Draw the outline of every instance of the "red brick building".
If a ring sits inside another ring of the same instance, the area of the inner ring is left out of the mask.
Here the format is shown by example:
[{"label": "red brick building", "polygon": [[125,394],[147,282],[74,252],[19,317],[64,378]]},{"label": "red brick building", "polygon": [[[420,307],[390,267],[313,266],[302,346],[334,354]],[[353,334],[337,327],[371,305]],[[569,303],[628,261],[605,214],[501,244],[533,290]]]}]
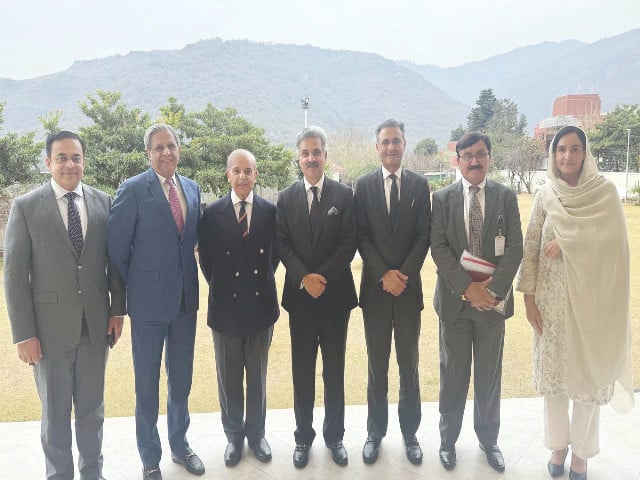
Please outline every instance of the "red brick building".
[{"label": "red brick building", "polygon": [[543,140],[548,148],[555,133],[562,127],[568,125],[578,126],[588,131],[592,129],[594,125],[601,122],[603,118],[601,111],[601,101],[598,94],[582,94],[578,95],[567,95],[556,98],[553,104],[552,111],[552,117],[542,120],[535,126],[534,133],[534,138]]}]

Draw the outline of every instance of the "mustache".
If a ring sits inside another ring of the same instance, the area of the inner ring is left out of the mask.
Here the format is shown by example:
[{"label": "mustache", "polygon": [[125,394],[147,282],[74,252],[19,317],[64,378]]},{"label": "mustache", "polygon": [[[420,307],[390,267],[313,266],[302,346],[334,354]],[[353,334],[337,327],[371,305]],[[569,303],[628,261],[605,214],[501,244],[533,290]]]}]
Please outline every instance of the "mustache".
[{"label": "mustache", "polygon": [[484,168],[480,165],[473,165],[468,167],[468,170],[481,170]]},{"label": "mustache", "polygon": [[307,163],[307,168],[317,168],[319,167],[319,163],[316,161],[310,161],[308,162]]}]

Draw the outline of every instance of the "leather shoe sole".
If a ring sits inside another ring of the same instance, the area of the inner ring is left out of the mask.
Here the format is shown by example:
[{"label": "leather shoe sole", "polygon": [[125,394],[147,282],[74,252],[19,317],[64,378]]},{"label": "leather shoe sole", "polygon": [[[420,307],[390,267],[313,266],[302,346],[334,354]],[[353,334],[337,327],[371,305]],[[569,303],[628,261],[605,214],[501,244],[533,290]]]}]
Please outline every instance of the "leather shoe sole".
[{"label": "leather shoe sole", "polygon": [[368,437],[363,447],[362,456],[364,463],[369,464],[375,463],[378,457],[380,444],[381,440],[373,437]]},{"label": "leather shoe sole", "polygon": [[480,449],[485,453],[487,460],[488,464],[495,470],[500,472],[504,472],[505,468],[504,459],[501,451],[497,445],[486,446],[482,444],[479,444]]},{"label": "leather shoe sole", "polygon": [[332,454],[332,458],[335,463],[340,466],[346,466],[348,463],[348,455],[345,447],[344,446],[342,441],[338,441],[333,443],[327,443],[326,446],[331,450]]},{"label": "leather shoe sole", "polygon": [[457,461],[457,457],[456,453],[455,446],[441,446],[439,452],[439,457],[440,461],[444,468],[448,470],[452,470],[456,465]]}]

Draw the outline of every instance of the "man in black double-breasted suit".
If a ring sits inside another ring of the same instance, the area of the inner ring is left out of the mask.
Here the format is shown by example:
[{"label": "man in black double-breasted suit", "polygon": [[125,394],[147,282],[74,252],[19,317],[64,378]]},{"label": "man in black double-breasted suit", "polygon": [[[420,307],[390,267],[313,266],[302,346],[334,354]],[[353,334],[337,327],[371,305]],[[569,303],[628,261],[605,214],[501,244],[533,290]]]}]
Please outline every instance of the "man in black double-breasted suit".
[{"label": "man in black double-breasted suit", "polygon": [[368,402],[367,439],[362,452],[364,463],[374,463],[377,459],[381,439],[386,435],[388,422],[388,369],[393,331],[400,378],[398,412],[401,431],[405,442],[406,454],[411,463],[418,464],[422,462],[422,451],[415,435],[420,424],[421,414],[418,367],[418,349],[423,301],[420,271],[429,247],[430,215],[430,198],[428,182],[424,177],[402,167],[402,160],[406,142],[403,123],[390,118],[376,128],[376,148],[381,161],[381,168],[360,177],[357,182],[355,195],[358,226],[358,246],[363,262],[360,295],[360,305],[363,311],[368,357]]},{"label": "man in black double-breasted suit", "polygon": [[[273,204],[255,194],[253,189],[257,175],[256,160],[253,154],[247,150],[237,149],[230,154],[227,161],[227,177],[231,185],[231,192],[205,209],[199,228],[199,253],[201,269],[209,285],[208,324],[213,331],[221,417],[228,443],[224,456],[226,466],[236,465],[240,460],[245,436],[257,459],[264,462],[271,460],[271,449],[265,437],[266,395],[266,376],[273,326],[279,315],[274,272],[278,262],[273,245],[276,227],[276,208]],[[246,419],[245,414],[245,394],[243,385],[246,370]]]},{"label": "man in black double-breasted suit", "polygon": [[315,394],[315,370],[318,345],[322,349],[323,375],[325,390],[325,414],[323,434],[326,445],[332,450],[333,460],[340,465],[348,464],[347,452],[342,443],[344,431],[344,371],[347,327],[350,311],[358,304],[350,264],[356,249],[356,222],[352,189],[324,176],[324,167],[327,156],[327,136],[320,127],[308,127],[298,135],[296,143],[300,165],[304,177],[280,193],[277,205],[277,234],[276,243],[280,258],[286,269],[282,306],[289,312],[294,392],[294,408],[296,420],[294,464],[298,469],[306,466],[310,447],[316,435],[312,425]]}]

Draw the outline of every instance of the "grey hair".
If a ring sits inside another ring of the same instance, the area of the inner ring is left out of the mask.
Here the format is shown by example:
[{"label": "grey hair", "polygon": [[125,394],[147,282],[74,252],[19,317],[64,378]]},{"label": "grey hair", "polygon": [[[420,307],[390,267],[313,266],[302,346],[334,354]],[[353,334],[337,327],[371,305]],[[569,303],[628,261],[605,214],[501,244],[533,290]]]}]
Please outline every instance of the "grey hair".
[{"label": "grey hair", "polygon": [[235,157],[236,156],[240,154],[244,154],[250,158],[248,159],[252,160],[252,162],[256,168],[257,166],[257,161],[253,153],[245,149],[237,149],[233,151],[232,151],[227,158],[226,165],[227,170],[230,170],[232,163],[232,162]]},{"label": "grey hair", "polygon": [[171,126],[167,124],[161,123],[156,124],[152,125],[145,131],[144,138],[144,145],[146,150],[151,150],[151,140],[153,135],[159,132],[165,131],[171,133],[178,147],[180,147],[180,140],[178,135],[175,129]]},{"label": "grey hair", "polygon": [[297,136],[296,141],[296,149],[300,150],[299,149],[300,144],[305,140],[311,138],[320,138],[323,150],[326,151],[328,142],[327,135],[325,131],[321,127],[317,126],[309,126],[301,131]]},{"label": "grey hair", "polygon": [[382,129],[389,128],[396,128],[400,130],[402,135],[402,138],[405,139],[405,128],[404,123],[394,119],[387,119],[378,126],[375,131],[376,141],[378,141],[379,135]]}]

